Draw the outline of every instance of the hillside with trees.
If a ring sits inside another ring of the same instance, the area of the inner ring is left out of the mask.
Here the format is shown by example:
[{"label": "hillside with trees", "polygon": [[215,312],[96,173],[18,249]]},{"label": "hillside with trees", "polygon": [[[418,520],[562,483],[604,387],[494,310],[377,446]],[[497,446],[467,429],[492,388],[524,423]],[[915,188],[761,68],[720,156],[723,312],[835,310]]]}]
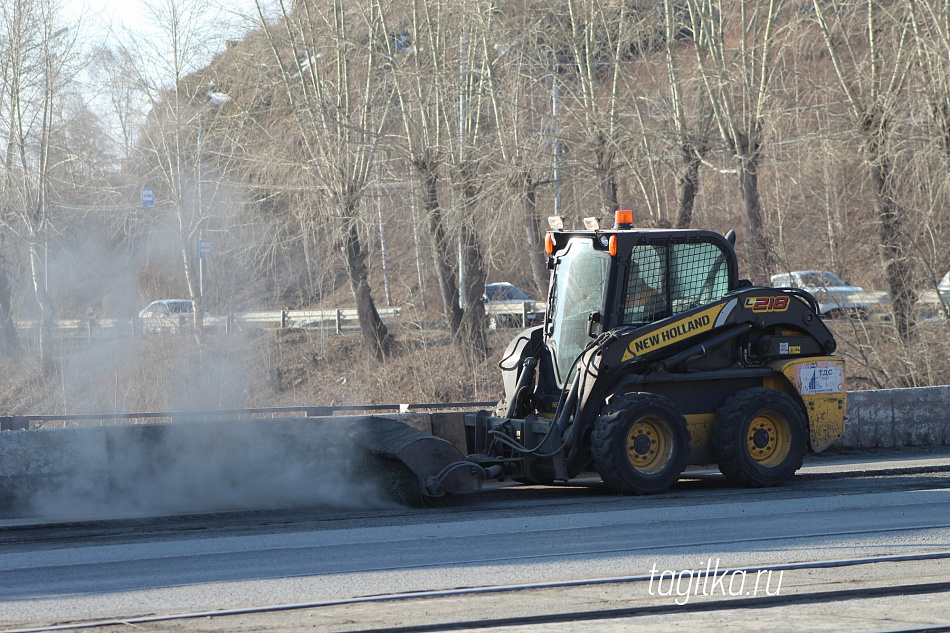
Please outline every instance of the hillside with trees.
[{"label": "hillside with trees", "polygon": [[[939,0],[840,1],[836,0],[567,0],[269,1],[243,17],[244,34],[208,54],[216,23],[209,8],[193,0],[153,0],[153,38],[88,47],[79,28],[64,29],[52,0],[8,0],[3,6],[0,117],[4,139],[0,206],[0,352],[27,382],[61,381],[80,353],[53,337],[54,318],[129,317],[154,298],[190,298],[196,304],[196,340],[174,341],[178,362],[201,364],[207,356],[247,359],[227,406],[347,399],[323,390],[329,376],[346,374],[347,353],[360,358],[377,383],[359,388],[361,400],[392,401],[414,385],[411,376],[431,363],[453,388],[428,383],[418,397],[492,397],[495,363],[508,337],[487,331],[482,293],[486,282],[510,281],[542,298],[548,288],[542,242],[548,215],[564,216],[575,227],[588,215],[608,221],[619,208],[632,208],[636,226],[737,230],[742,275],[765,285],[772,274],[804,269],[829,270],[863,288],[888,291],[890,302],[876,319],[833,322],[855,388],[916,386],[950,383],[950,310],[938,303],[923,320],[919,300],[950,268],[950,4]],[[287,348],[298,336],[270,335],[240,344],[203,333],[200,316],[248,309],[357,307],[361,328],[359,340],[306,337],[302,353]],[[6,401],[9,407],[163,407],[172,401],[114,386],[136,372],[117,369],[133,353],[115,349],[109,393],[139,394],[79,404],[79,400]],[[380,305],[399,305],[412,328],[384,324],[377,311]],[[211,240],[214,257],[199,271],[197,240]],[[298,389],[245,387],[281,383],[294,372],[305,374]],[[154,190],[154,206],[142,207],[144,188]],[[161,355],[159,341],[134,346]],[[98,98],[87,96],[90,76]]]}]

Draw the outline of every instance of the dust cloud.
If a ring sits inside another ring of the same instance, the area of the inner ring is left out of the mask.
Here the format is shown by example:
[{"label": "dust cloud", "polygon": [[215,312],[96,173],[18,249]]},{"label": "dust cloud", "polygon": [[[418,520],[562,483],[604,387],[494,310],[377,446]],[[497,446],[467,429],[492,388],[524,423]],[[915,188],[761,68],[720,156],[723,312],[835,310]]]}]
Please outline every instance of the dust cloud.
[{"label": "dust cloud", "polygon": [[[48,278],[59,320],[81,320],[80,333],[57,334],[54,371],[40,370],[23,361],[17,370],[9,372],[1,401],[4,414],[69,415],[232,409],[312,403],[305,387],[289,396],[269,377],[275,370],[274,337],[261,330],[225,333],[221,317],[231,311],[272,308],[274,294],[260,289],[299,276],[295,271],[275,271],[263,283],[246,256],[261,227],[248,221],[240,194],[221,184],[204,205],[205,220],[215,239],[214,257],[205,268],[206,309],[217,316],[200,338],[190,326],[159,335],[142,336],[131,329],[132,318],[153,299],[188,299],[176,214],[152,210],[138,218],[142,225],[120,240],[110,217],[93,215],[71,227],[68,240],[53,235]],[[302,420],[236,420],[209,422],[56,428],[59,423],[34,425],[42,430],[6,436],[0,450],[0,500],[11,495],[27,515],[59,519],[149,515],[304,506],[342,509],[392,507],[371,476],[360,475],[353,465],[355,456],[337,423]],[[19,319],[38,318],[25,281],[16,298]],[[36,353],[31,333],[23,331],[24,359]],[[21,482],[7,476],[11,472],[24,473]],[[231,231],[214,229],[227,226],[249,228]],[[15,452],[10,446],[24,442]]]},{"label": "dust cloud", "polygon": [[287,420],[239,420],[69,429],[41,432],[57,435],[45,441],[57,444],[42,447],[57,463],[46,471],[31,477],[26,514],[51,519],[70,519],[151,516],[188,513],[312,506],[336,509],[374,509],[394,506],[372,477],[354,467],[358,454],[342,435],[342,425],[335,421],[303,418]]}]

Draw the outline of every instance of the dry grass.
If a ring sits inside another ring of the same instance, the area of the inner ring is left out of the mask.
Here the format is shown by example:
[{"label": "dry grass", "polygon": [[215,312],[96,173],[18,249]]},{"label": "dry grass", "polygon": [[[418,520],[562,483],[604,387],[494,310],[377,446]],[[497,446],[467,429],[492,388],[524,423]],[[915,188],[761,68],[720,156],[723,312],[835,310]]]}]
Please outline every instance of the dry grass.
[{"label": "dry grass", "polygon": [[83,413],[118,413],[300,405],[325,406],[400,403],[487,401],[501,398],[501,381],[497,361],[513,332],[493,333],[494,354],[486,361],[474,364],[460,357],[446,332],[399,331],[396,352],[382,364],[369,355],[358,334],[330,335],[316,331],[285,331],[274,332],[254,331],[237,334],[213,334],[199,347],[190,336],[170,335],[140,339],[121,339],[87,343],[70,350],[61,350],[61,360],[55,374],[44,377],[37,363],[28,359],[9,359],[0,392],[0,410],[3,414],[41,415]]},{"label": "dry grass", "polygon": [[915,332],[916,336],[911,342],[902,342],[892,321],[868,320],[838,320],[828,322],[835,334],[838,342],[837,354],[844,356],[847,362],[848,388],[854,390],[932,386],[950,384],[950,325],[940,318],[920,322]]},{"label": "dry grass", "polygon": [[[145,412],[279,406],[329,406],[397,403],[437,403],[498,400],[502,395],[501,375],[497,363],[515,330],[490,332],[492,355],[488,360],[474,364],[460,355],[446,332],[405,326],[395,332],[398,342],[392,356],[381,364],[368,353],[359,334],[332,335],[318,330],[251,331],[235,334],[213,334],[199,347],[189,335],[179,335],[86,342],[61,351],[56,373],[46,377],[31,356],[6,360],[0,391],[0,413],[5,415]],[[839,343],[838,352],[847,359],[848,387],[853,390],[950,384],[950,326],[939,320],[921,325],[916,342],[902,345],[891,323],[877,320],[829,320]]]}]

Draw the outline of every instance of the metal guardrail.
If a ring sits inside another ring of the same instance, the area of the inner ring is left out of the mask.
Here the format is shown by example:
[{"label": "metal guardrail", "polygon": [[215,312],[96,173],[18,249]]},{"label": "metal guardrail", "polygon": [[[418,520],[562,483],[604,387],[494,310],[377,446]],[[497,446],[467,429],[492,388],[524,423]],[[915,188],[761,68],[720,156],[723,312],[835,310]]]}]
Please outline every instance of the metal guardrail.
[{"label": "metal guardrail", "polygon": [[[238,324],[272,325],[283,328],[322,328],[332,325],[337,333],[341,333],[346,325],[356,322],[358,328],[358,312],[354,307],[345,309],[311,310],[289,310],[234,313],[233,320]],[[401,315],[401,307],[378,307],[377,312],[382,319],[393,320]]]},{"label": "metal guardrail", "polygon": [[[866,304],[872,313],[880,314],[886,312],[888,306],[891,302],[889,295],[886,291],[861,291],[846,293],[828,293],[825,298],[815,297],[822,301],[836,302],[840,305],[847,306],[858,304]],[[916,318],[920,323],[937,318],[943,319],[942,304],[950,304],[950,291],[942,290],[926,290],[918,293],[916,303]]]},{"label": "metal guardrail", "polygon": [[845,293],[828,293],[828,297],[840,297],[843,302],[874,304],[885,304],[890,303],[889,294],[885,291],[857,291]]},{"label": "metal guardrail", "polygon": [[[938,302],[938,291],[934,290],[928,290],[919,294],[919,301],[923,302],[936,303]],[[940,290],[939,293],[939,298],[945,301],[950,301],[950,291]]]},{"label": "metal guardrail", "polygon": [[943,311],[944,305],[950,305],[950,291],[940,290],[938,295],[938,290],[931,290],[922,292],[918,296],[916,318],[922,323],[935,322],[943,322],[945,318]]},{"label": "metal guardrail", "polygon": [[857,291],[849,292],[825,291],[819,290],[811,293],[819,305],[822,314],[837,310],[863,310],[873,312],[883,312],[891,301],[888,293],[884,291]]},{"label": "metal guardrail", "polygon": [[[938,296],[938,292],[935,290],[929,290],[920,293],[918,297],[918,303],[934,304],[938,304],[939,301]],[[943,302],[950,303],[950,291],[941,290],[939,294]]]},{"label": "metal guardrail", "polygon": [[304,417],[331,417],[337,414],[347,412],[383,412],[408,413],[433,410],[477,409],[496,406],[496,401],[477,402],[395,404],[367,405],[272,407],[192,411],[91,414],[38,415],[22,415],[0,416],[0,431],[31,430],[31,423],[64,422],[63,427],[102,426],[124,422],[141,423],[169,423],[196,422],[220,419],[225,417],[248,418],[256,416],[285,417],[292,413],[302,413]]},{"label": "metal guardrail", "polygon": [[[244,326],[260,327],[313,329],[317,328],[332,329],[338,334],[351,329],[358,329],[358,314],[355,308],[320,310],[283,310],[234,312],[221,316],[206,316],[203,321],[206,328],[229,332]],[[58,319],[55,323],[56,332],[62,334],[84,335],[90,338],[110,332],[124,331],[138,334],[144,331],[157,330],[167,331],[179,329],[183,331],[192,325],[190,320],[178,322],[173,318],[144,319],[136,316],[130,318],[110,319],[106,318],[68,319]],[[382,319],[391,321],[398,319],[402,311],[401,307],[382,307],[376,309]],[[18,330],[29,330],[40,326],[37,320],[19,320],[16,325]]]},{"label": "metal guardrail", "polygon": [[[510,318],[523,328],[527,328],[532,318],[540,316],[542,319],[547,307],[544,302],[530,301],[520,301],[516,302],[485,302],[485,312],[488,317],[505,317]],[[540,319],[535,318],[536,323],[541,323]]]},{"label": "metal guardrail", "polygon": [[[315,309],[236,312],[221,316],[206,316],[203,321],[206,328],[227,332],[231,332],[244,326],[268,328],[316,329],[330,330],[338,334],[359,329],[358,313],[355,308]],[[55,331],[60,334],[67,334],[91,338],[123,332],[136,334],[153,331],[186,331],[191,325],[190,321],[176,322],[173,318],[157,319],[153,322],[137,317],[113,319],[108,318],[60,319],[55,322]],[[544,315],[546,305],[542,302],[528,301],[485,305],[486,315],[508,317],[525,328],[532,315]],[[376,308],[380,318],[389,321],[397,321],[402,315],[403,309],[397,306]],[[37,320],[19,320],[16,325],[18,330],[29,330],[40,326]]]}]

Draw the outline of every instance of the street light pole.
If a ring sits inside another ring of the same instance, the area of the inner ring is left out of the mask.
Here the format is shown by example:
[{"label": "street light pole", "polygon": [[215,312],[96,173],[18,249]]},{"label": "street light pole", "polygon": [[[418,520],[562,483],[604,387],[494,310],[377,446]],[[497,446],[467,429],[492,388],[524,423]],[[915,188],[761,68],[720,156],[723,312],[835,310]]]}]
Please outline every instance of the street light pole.
[{"label": "street light pole", "polygon": [[[48,296],[49,290],[49,240],[50,232],[49,209],[49,182],[47,178],[46,168],[44,165],[42,173],[43,182],[41,184],[43,191],[42,221],[43,225],[44,249],[44,290]],[[50,79],[54,54],[48,48],[49,42],[63,35],[69,31],[69,27],[61,27],[50,35],[47,41],[47,52],[45,62],[44,90],[47,91],[47,97],[52,101]],[[52,115],[48,124],[52,126]],[[52,110],[52,102],[48,105]],[[44,151],[48,152],[48,146]]]},{"label": "street light pole", "polygon": [[48,295],[49,292],[49,235],[50,229],[48,216],[44,220],[44,289]]},{"label": "street light pole", "polygon": [[551,131],[553,143],[554,167],[555,207],[555,215],[558,216],[562,215],[561,168],[561,154],[562,148],[560,140],[558,136],[558,121],[560,96],[557,78],[557,69],[552,75],[552,102],[551,106],[552,118]]},{"label": "street light pole", "polygon": [[202,191],[202,120],[199,114],[198,123],[198,147],[197,158],[196,197],[198,224],[199,229],[198,234],[198,252],[199,298],[200,309],[204,311],[204,260],[203,253],[200,252],[203,241]]},{"label": "street light pole", "polygon": [[464,229],[462,225],[466,220],[464,212],[466,178],[467,141],[468,123],[468,84],[469,80],[468,53],[469,41],[463,33],[461,42],[460,71],[460,83],[458,113],[459,161],[463,171],[462,178],[462,189],[457,200],[457,205],[461,222],[458,235],[458,282],[459,306],[463,311],[467,310],[465,254]]}]

